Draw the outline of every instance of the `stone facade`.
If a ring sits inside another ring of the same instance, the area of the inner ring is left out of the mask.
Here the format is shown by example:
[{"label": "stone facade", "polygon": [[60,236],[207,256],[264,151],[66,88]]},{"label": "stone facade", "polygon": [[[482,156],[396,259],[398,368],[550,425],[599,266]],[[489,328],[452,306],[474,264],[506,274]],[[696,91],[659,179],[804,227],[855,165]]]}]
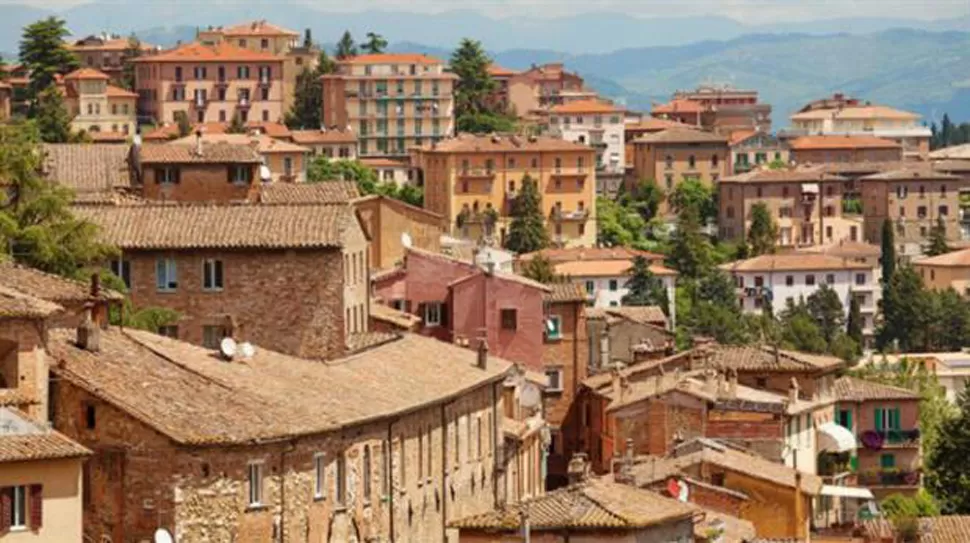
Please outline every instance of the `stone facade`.
[{"label": "stone facade", "polygon": [[[43,347],[47,336],[47,324],[42,320],[20,319],[3,320],[0,329],[0,385],[0,397],[5,405],[12,405],[18,407],[34,420],[46,420],[47,374],[47,357]],[[12,397],[7,400],[6,395]]]},{"label": "stone facade", "polygon": [[424,209],[409,205],[396,199],[374,195],[354,201],[354,206],[371,240],[370,255],[370,265],[376,269],[388,269],[400,264],[403,260],[406,249],[401,236],[406,232],[410,238],[412,246],[429,251],[436,252],[441,248],[441,236],[445,230],[445,220],[442,216]]},{"label": "stone facade", "polygon": [[[202,163],[187,165],[163,165],[143,164],[141,176],[141,196],[147,199],[182,202],[222,202],[255,200],[259,190],[259,178],[257,164],[241,165],[233,165],[214,163]],[[163,183],[158,180],[161,166],[177,168],[178,181],[174,183]],[[249,171],[249,178],[253,181],[248,183],[230,182],[233,167],[246,167]]]}]

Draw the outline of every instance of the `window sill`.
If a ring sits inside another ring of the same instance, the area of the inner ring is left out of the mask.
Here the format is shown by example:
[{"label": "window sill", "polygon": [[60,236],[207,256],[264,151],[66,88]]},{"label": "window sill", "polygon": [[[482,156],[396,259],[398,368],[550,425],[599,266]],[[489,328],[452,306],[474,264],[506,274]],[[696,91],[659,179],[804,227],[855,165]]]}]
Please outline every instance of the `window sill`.
[{"label": "window sill", "polygon": [[261,511],[268,510],[268,504],[249,504],[244,511],[249,512],[256,512]]},{"label": "window sill", "polygon": [[202,291],[204,293],[218,294],[224,292],[224,288],[203,288]]},{"label": "window sill", "polygon": [[333,508],[334,513],[340,513],[347,512],[349,507],[345,504],[335,504]]},{"label": "window sill", "polygon": [[326,496],[324,495],[314,495],[313,500],[315,502],[321,502],[326,500]]},{"label": "window sill", "polygon": [[158,289],[157,288],[156,293],[161,294],[175,294],[178,292],[177,289]]},{"label": "window sill", "polygon": [[565,389],[561,388],[556,388],[558,389],[546,389],[545,392],[547,394],[554,395],[558,395],[563,393]]}]

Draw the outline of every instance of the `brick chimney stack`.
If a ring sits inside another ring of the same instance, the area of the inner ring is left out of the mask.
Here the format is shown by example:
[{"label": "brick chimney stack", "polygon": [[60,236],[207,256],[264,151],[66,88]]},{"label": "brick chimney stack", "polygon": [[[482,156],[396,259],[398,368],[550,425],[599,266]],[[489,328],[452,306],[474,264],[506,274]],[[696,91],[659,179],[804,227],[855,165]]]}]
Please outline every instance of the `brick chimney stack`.
[{"label": "brick chimney stack", "polygon": [[487,341],[484,337],[480,338],[477,351],[477,367],[484,370],[487,369],[489,347],[488,346]]},{"label": "brick chimney stack", "polygon": [[92,315],[94,304],[89,303],[85,305],[85,314],[84,319],[80,325],[76,328],[76,343],[79,348],[92,352],[98,352],[100,349],[100,337],[101,329],[93,322]]}]

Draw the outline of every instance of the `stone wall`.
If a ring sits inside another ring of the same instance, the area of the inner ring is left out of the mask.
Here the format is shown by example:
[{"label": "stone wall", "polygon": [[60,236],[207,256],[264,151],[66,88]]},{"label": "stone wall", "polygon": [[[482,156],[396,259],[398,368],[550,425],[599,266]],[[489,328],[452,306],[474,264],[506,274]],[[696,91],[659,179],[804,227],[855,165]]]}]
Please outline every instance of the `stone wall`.
[{"label": "stone wall", "polygon": [[252,183],[234,183],[230,181],[230,167],[226,164],[194,164],[192,165],[172,165],[180,170],[179,182],[174,184],[161,184],[156,182],[156,168],[160,165],[143,165],[143,175],[142,195],[145,199],[185,202],[220,202],[254,200],[258,192],[259,176],[257,164],[242,165],[251,170]]}]

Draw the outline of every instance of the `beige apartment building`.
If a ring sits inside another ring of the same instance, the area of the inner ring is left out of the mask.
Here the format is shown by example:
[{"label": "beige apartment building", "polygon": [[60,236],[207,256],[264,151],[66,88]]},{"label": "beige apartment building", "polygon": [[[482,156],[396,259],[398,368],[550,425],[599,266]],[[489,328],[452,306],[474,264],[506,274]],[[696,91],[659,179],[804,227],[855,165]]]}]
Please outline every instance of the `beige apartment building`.
[{"label": "beige apartment building", "polygon": [[964,249],[932,257],[923,258],[913,262],[913,267],[920,275],[927,287],[934,289],[941,290],[952,288],[962,295],[970,295],[970,249]]},{"label": "beige apartment building", "polygon": [[[669,195],[679,183],[694,179],[710,186],[714,185],[728,172],[728,137],[704,131],[673,128],[646,135],[634,140],[633,181],[646,180],[654,180]],[[670,210],[665,201],[660,208],[660,213],[665,214]]]},{"label": "beige apartment building", "polygon": [[271,52],[251,51],[223,41],[213,45],[192,43],[156,55],[134,59],[139,112],[152,118],[159,124],[176,122],[178,112],[186,113],[191,123],[226,123],[238,115],[243,122],[281,122],[284,114],[284,97],[289,92],[283,78],[284,57]]},{"label": "beige apartment building", "polygon": [[269,53],[284,57],[283,78],[285,91],[283,98],[283,112],[289,111],[294,99],[296,78],[304,68],[315,69],[319,59],[319,51],[309,40],[309,34],[303,42],[299,41],[299,33],[268,23],[265,19],[227,27],[210,27],[199,32],[198,39],[201,43],[213,45],[226,42],[243,49],[261,53]]},{"label": "beige apartment building", "polygon": [[95,141],[109,139],[124,141],[128,136],[136,133],[137,123],[136,110],[137,94],[110,84],[110,78],[107,74],[91,68],[82,68],[64,76],[64,83],[67,109],[72,117],[71,125],[72,131],[86,131]]},{"label": "beige apartment building", "polygon": [[553,242],[565,246],[593,246],[596,238],[595,189],[596,185],[595,150],[589,146],[550,137],[495,136],[462,134],[456,137],[412,150],[412,165],[417,169],[424,188],[424,207],[447,217],[450,233],[467,238],[505,238],[510,220],[512,203],[526,175],[537,182],[548,231]]},{"label": "beige apartment building", "polygon": [[535,112],[576,101],[595,100],[598,93],[586,87],[583,79],[578,73],[567,71],[561,62],[533,65],[530,69],[500,77],[499,90],[507,96],[507,102],[511,110],[521,118],[530,118]]},{"label": "beige apartment building", "polygon": [[376,54],[358,56],[338,62],[336,72],[323,76],[323,109],[324,125],[350,129],[358,134],[358,152],[361,157],[406,155],[410,147],[417,147],[452,136],[455,129],[453,88],[458,76],[446,72],[444,63],[438,59],[418,54]]},{"label": "beige apartment building", "polygon": [[781,248],[794,248],[834,243],[845,239],[856,241],[861,238],[862,220],[844,216],[842,205],[844,178],[825,173],[818,169],[792,169],[781,170],[761,169],[723,179],[718,183],[719,201],[719,235],[721,239],[737,241],[746,239],[751,225],[753,207],[759,203],[765,204],[778,230],[777,246]]},{"label": "beige apartment building", "polygon": [[902,168],[861,178],[860,182],[865,225],[865,240],[879,245],[884,221],[890,219],[894,226],[898,255],[910,258],[922,255],[931,229],[938,224],[938,218],[942,218],[945,224],[947,240],[953,242],[970,239],[970,225],[965,225],[961,194],[970,190],[970,180],[934,169],[931,163],[913,163]]}]

